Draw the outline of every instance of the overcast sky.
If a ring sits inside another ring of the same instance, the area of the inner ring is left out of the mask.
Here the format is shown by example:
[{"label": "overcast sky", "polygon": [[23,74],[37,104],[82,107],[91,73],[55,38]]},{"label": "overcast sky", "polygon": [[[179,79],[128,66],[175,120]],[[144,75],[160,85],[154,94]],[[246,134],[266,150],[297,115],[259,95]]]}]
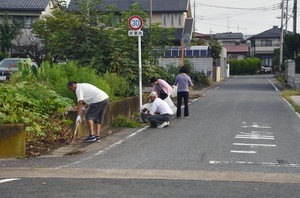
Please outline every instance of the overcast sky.
[{"label": "overcast sky", "polygon": [[[213,34],[217,33],[232,32],[240,32],[246,35],[251,35],[260,33],[266,30],[270,29],[275,25],[281,28],[281,10],[280,5],[283,0],[211,0],[207,1],[199,0],[191,0],[192,12],[194,18],[194,1],[195,3],[195,16],[196,20],[195,31],[200,33],[207,34],[211,33]],[[288,9],[288,30],[293,32],[293,18],[291,17],[294,0],[288,0]],[[300,33],[300,28],[299,24],[300,20],[299,5],[297,13],[298,17],[297,20],[297,32]]]}]

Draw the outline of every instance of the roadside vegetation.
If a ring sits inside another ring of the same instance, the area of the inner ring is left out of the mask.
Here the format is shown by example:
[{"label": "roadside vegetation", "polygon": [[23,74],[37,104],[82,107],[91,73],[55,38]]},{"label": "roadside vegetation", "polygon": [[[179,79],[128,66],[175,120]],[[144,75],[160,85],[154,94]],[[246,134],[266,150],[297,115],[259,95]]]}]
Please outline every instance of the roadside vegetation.
[{"label": "roadside vegetation", "polygon": [[287,89],[282,92],[282,96],[290,103],[296,112],[300,113],[300,106],[295,103],[290,97],[293,96],[300,96],[300,89],[297,90]]}]

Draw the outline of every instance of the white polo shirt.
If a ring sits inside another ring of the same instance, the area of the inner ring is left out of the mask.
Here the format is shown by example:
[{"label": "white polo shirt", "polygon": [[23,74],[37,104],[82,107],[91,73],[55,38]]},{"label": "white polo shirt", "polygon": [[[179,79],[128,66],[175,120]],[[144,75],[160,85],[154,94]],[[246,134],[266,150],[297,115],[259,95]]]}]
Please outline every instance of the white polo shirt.
[{"label": "white polo shirt", "polygon": [[77,83],[76,91],[77,101],[83,100],[86,104],[91,105],[89,104],[100,102],[104,100],[109,98],[109,97],[106,93],[95,86],[87,83]]},{"label": "white polo shirt", "polygon": [[163,100],[159,98],[156,98],[153,103],[152,106],[152,108],[150,112],[149,113],[153,116],[156,111],[160,113],[160,115],[169,114],[173,115],[173,112],[168,104]]}]

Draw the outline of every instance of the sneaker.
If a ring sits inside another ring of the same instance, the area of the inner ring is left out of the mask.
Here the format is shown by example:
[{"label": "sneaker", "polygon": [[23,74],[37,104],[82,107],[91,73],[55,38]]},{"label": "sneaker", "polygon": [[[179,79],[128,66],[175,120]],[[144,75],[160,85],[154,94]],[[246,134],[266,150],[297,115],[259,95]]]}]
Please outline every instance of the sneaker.
[{"label": "sneaker", "polygon": [[90,141],[88,142],[92,141],[96,141],[96,137],[93,135],[89,135],[88,137],[83,140],[86,141]]},{"label": "sneaker", "polygon": [[185,119],[188,119],[190,117],[186,116],[185,115]]},{"label": "sneaker", "polygon": [[158,128],[162,128],[170,125],[169,122],[164,122],[160,125],[156,127]]},{"label": "sneaker", "polygon": [[99,136],[95,136],[96,140],[96,141],[100,141],[100,137]]}]

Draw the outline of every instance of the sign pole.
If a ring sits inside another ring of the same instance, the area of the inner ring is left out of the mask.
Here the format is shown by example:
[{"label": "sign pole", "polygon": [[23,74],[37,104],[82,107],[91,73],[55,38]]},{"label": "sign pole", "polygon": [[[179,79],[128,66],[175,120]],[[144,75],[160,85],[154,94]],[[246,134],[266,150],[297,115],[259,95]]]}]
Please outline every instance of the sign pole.
[{"label": "sign pole", "polygon": [[140,95],[139,99],[140,107],[140,112],[142,109],[141,110],[142,106],[142,65],[141,50],[141,36],[138,36],[138,48],[139,64],[139,95]]},{"label": "sign pole", "polygon": [[[133,31],[130,31],[128,32],[129,36],[138,36],[138,50],[139,68],[139,102],[140,112],[142,109],[142,88],[142,64],[141,47],[141,37],[143,34],[143,30],[142,32],[141,28],[143,25],[143,21],[141,17],[134,15],[136,16],[131,16],[128,21],[128,24],[129,28]],[[142,121],[141,117],[140,118]]]},{"label": "sign pole", "polygon": [[182,37],[181,41],[182,55],[182,66],[184,66],[184,40]]}]

